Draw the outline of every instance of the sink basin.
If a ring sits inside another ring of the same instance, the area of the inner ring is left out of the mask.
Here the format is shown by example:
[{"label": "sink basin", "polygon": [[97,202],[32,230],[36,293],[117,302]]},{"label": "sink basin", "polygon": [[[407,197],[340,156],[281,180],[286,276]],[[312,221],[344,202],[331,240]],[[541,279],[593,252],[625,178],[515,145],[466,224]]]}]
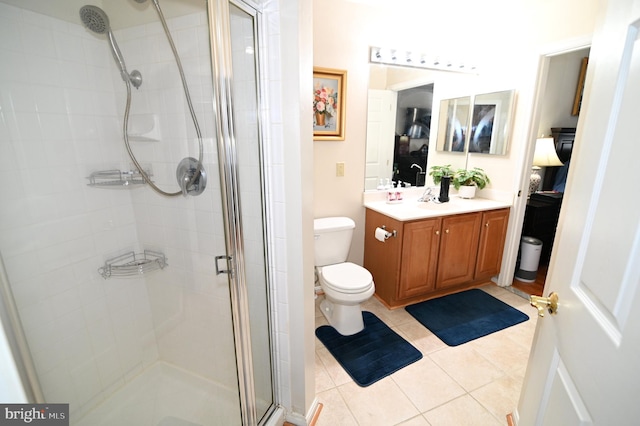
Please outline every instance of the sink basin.
[{"label": "sink basin", "polygon": [[456,207],[465,201],[456,196],[451,196],[448,202],[443,203],[435,202],[436,201],[423,202],[417,201],[416,204],[419,208],[423,209],[432,210],[445,210],[453,208],[451,207]]},{"label": "sink basin", "polygon": [[418,208],[422,209],[431,210],[445,210],[451,208],[453,204],[450,202],[445,203],[427,202],[417,202],[416,204]]}]

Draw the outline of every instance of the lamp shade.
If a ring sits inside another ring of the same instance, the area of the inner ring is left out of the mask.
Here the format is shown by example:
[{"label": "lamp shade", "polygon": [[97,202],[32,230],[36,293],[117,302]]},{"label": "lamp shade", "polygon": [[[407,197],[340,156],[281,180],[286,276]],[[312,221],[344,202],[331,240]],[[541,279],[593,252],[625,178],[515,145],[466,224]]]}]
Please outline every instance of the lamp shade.
[{"label": "lamp shade", "polygon": [[541,138],[536,140],[535,152],[534,153],[533,166],[540,166],[544,167],[553,166],[562,166],[563,164],[558,157],[555,147],[554,138]]}]

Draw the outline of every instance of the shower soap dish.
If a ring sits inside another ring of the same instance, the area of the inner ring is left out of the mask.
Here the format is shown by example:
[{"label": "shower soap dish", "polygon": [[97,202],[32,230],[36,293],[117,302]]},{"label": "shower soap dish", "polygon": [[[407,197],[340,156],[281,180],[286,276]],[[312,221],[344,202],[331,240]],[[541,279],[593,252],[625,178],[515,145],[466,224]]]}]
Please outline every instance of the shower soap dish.
[{"label": "shower soap dish", "polygon": [[150,142],[157,142],[161,140],[159,118],[156,114],[131,114],[129,122],[129,138],[131,141]]},{"label": "shower soap dish", "polygon": [[[138,170],[120,171],[122,170],[107,170],[103,171],[96,171],[86,178],[89,180],[88,186],[101,188],[124,189],[136,187],[147,184]],[[151,172],[147,170],[144,170],[148,176],[152,176]]]},{"label": "shower soap dish", "polygon": [[129,252],[105,261],[105,265],[97,270],[105,280],[110,277],[121,277],[141,275],[160,269],[164,269],[167,265],[165,255],[161,253],[149,250],[145,250],[141,253]]}]

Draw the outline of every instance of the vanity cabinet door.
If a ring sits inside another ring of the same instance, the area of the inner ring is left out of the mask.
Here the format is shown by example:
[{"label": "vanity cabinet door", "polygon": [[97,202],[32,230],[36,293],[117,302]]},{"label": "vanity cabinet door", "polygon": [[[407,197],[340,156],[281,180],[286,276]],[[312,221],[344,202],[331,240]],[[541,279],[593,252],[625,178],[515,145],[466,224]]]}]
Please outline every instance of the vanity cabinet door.
[{"label": "vanity cabinet door", "polygon": [[[375,287],[375,293],[389,307],[393,306],[395,302],[401,267],[401,251],[402,247],[403,223],[372,210],[366,209],[365,234],[365,242],[364,267],[372,274]],[[384,226],[389,232],[396,231],[396,236],[388,239],[384,242],[379,241],[374,237],[376,228]]]},{"label": "vanity cabinet door", "polygon": [[475,272],[475,279],[477,280],[489,278],[499,273],[501,265],[507,229],[509,214],[509,209],[500,209],[491,211],[483,212],[482,217],[481,232]]},{"label": "vanity cabinet door", "polygon": [[435,290],[436,273],[438,252],[440,241],[441,218],[434,218],[404,224],[402,244],[402,261],[398,288],[397,299],[402,299],[426,294]]},{"label": "vanity cabinet door", "polygon": [[442,225],[439,255],[437,265],[436,289],[441,289],[472,281],[474,277],[482,212],[443,217]]}]

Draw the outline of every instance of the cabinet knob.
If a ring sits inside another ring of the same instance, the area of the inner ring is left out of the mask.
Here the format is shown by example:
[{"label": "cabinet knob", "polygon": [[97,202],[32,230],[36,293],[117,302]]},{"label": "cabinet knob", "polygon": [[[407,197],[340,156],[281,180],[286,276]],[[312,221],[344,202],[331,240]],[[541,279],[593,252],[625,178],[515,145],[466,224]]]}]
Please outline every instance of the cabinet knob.
[{"label": "cabinet knob", "polygon": [[445,232],[447,234],[450,232],[449,229],[446,229]]},{"label": "cabinet knob", "polygon": [[436,230],[435,233],[435,235],[440,235],[440,231],[438,230]]},{"label": "cabinet knob", "polygon": [[489,227],[489,223],[488,221],[485,225],[485,227]]}]

